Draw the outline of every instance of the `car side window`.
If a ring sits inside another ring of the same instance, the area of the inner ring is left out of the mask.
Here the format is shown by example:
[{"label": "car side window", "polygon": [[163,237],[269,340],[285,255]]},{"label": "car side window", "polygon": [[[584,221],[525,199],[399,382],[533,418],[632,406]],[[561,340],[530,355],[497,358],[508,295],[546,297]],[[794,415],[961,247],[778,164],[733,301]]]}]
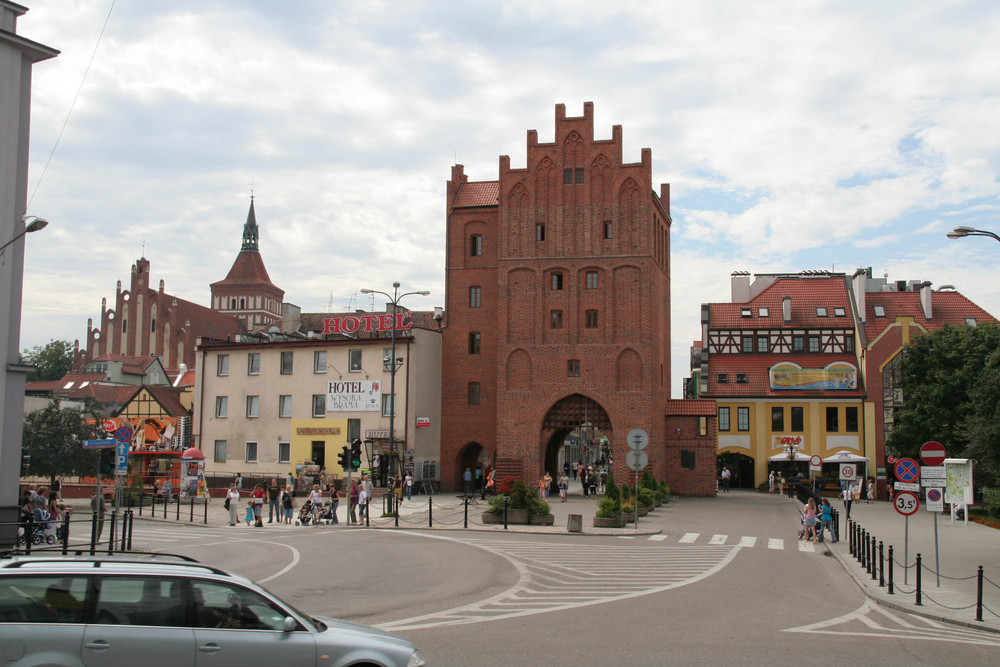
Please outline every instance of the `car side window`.
[{"label": "car side window", "polygon": [[190,580],[196,613],[195,622],[196,627],[226,629],[283,631],[285,619],[287,612],[256,592],[238,585],[206,580]]},{"label": "car side window", "polygon": [[84,576],[50,576],[10,576],[0,577],[0,623],[84,623],[88,578]]},{"label": "car side window", "polygon": [[168,627],[185,627],[183,583],[180,579],[168,577],[116,576],[100,578],[98,582],[97,602],[95,612],[95,624],[134,625]]}]

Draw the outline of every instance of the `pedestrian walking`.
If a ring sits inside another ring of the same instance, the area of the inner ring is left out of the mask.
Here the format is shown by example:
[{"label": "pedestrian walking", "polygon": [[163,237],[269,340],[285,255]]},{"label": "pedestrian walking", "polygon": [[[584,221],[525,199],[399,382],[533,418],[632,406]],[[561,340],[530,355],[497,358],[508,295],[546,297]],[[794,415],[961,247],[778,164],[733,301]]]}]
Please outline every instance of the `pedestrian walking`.
[{"label": "pedestrian walking", "polygon": [[853,491],[849,483],[844,482],[841,496],[845,506],[845,515],[847,520],[850,520],[851,512],[851,507],[853,500]]},{"label": "pedestrian walking", "polygon": [[283,520],[285,524],[291,525],[294,513],[294,486],[288,483],[282,491],[280,498],[280,502],[283,514]]},{"label": "pedestrian walking", "polygon": [[814,499],[811,496],[803,510],[804,525],[803,523],[803,535],[801,539],[811,540],[816,543],[817,539],[816,525],[817,523],[817,507]]},{"label": "pedestrian walking", "polygon": [[360,492],[358,482],[354,479],[348,493],[349,498],[349,508],[348,525],[355,525],[358,523],[357,510]]},{"label": "pedestrian walking", "polygon": [[280,524],[282,513],[279,501],[281,489],[277,484],[276,479],[271,478],[269,486],[267,490],[267,494],[269,510],[269,516],[268,523],[272,523],[276,514]]},{"label": "pedestrian walking", "polygon": [[833,520],[833,509],[828,500],[824,497],[819,508],[819,530],[818,541],[823,543],[825,530],[829,530],[832,544],[838,541],[836,526]]},{"label": "pedestrian walking", "polygon": [[338,513],[340,495],[336,488],[335,483],[331,483],[330,485],[332,517],[332,524],[339,524]]},{"label": "pedestrian walking", "polygon": [[405,493],[407,501],[411,500],[412,498],[413,478],[412,471],[407,471],[404,480],[404,485]]},{"label": "pedestrian walking", "polygon": [[467,467],[463,474],[464,489],[465,495],[470,495],[472,490],[472,474],[471,469]]},{"label": "pedestrian walking", "polygon": [[731,473],[727,467],[724,465],[721,473],[722,483],[722,488],[723,492],[730,492],[730,483]]},{"label": "pedestrian walking", "polygon": [[768,481],[768,486],[769,494],[773,494],[775,490],[775,474],[773,470],[769,472]]},{"label": "pedestrian walking", "polygon": [[364,486],[362,486],[359,491],[358,499],[359,511],[359,518],[363,521],[367,515],[369,502],[369,496]]},{"label": "pedestrian walking", "polygon": [[229,526],[236,526],[238,519],[237,515],[238,511],[238,504],[240,499],[240,495],[235,482],[231,483],[227,492],[225,503],[229,513]]},{"label": "pedestrian walking", "polygon": [[559,479],[558,484],[559,494],[562,502],[567,502],[568,477],[565,472]]}]

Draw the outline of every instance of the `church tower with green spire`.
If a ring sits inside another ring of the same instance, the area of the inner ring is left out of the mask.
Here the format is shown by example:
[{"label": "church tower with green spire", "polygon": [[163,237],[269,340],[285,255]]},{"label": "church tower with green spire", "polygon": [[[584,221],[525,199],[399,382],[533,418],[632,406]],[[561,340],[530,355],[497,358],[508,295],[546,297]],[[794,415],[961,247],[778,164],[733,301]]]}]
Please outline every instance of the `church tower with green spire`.
[{"label": "church tower with green spire", "polygon": [[282,318],[282,307],[284,292],[271,282],[259,250],[259,230],[255,214],[254,199],[251,194],[250,205],[243,231],[241,250],[225,279],[211,284],[212,309],[237,317],[246,332],[267,330],[272,326],[280,327]]}]

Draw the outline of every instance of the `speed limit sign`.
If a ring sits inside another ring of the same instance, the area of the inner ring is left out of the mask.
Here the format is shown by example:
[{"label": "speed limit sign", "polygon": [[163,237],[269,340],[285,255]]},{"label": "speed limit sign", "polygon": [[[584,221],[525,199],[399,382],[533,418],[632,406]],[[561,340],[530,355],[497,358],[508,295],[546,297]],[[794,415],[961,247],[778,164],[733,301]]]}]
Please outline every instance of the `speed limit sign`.
[{"label": "speed limit sign", "polygon": [[903,516],[910,516],[918,511],[920,503],[919,498],[915,493],[907,491],[898,491],[895,495],[893,501],[896,511]]}]

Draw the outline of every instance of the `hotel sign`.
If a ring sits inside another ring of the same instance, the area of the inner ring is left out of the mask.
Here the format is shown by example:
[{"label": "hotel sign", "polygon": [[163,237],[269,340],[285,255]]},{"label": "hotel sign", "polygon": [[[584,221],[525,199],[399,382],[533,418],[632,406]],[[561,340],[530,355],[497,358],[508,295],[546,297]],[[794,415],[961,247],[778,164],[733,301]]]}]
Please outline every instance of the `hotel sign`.
[{"label": "hotel sign", "polygon": [[368,332],[377,331],[408,330],[412,328],[412,321],[407,321],[411,316],[411,312],[393,314],[369,314],[354,316],[346,316],[323,319],[324,326],[323,334],[340,333],[352,334],[361,331]]},{"label": "hotel sign", "polygon": [[790,390],[794,391],[811,390],[854,390],[858,389],[857,380],[857,370],[854,365],[846,362],[837,361],[819,369],[813,369],[803,368],[793,362],[782,362],[777,364],[769,369],[769,378],[770,388],[774,390]]},{"label": "hotel sign", "polygon": [[326,403],[326,411],[333,412],[381,411],[381,380],[356,380],[354,381],[329,381]]}]

